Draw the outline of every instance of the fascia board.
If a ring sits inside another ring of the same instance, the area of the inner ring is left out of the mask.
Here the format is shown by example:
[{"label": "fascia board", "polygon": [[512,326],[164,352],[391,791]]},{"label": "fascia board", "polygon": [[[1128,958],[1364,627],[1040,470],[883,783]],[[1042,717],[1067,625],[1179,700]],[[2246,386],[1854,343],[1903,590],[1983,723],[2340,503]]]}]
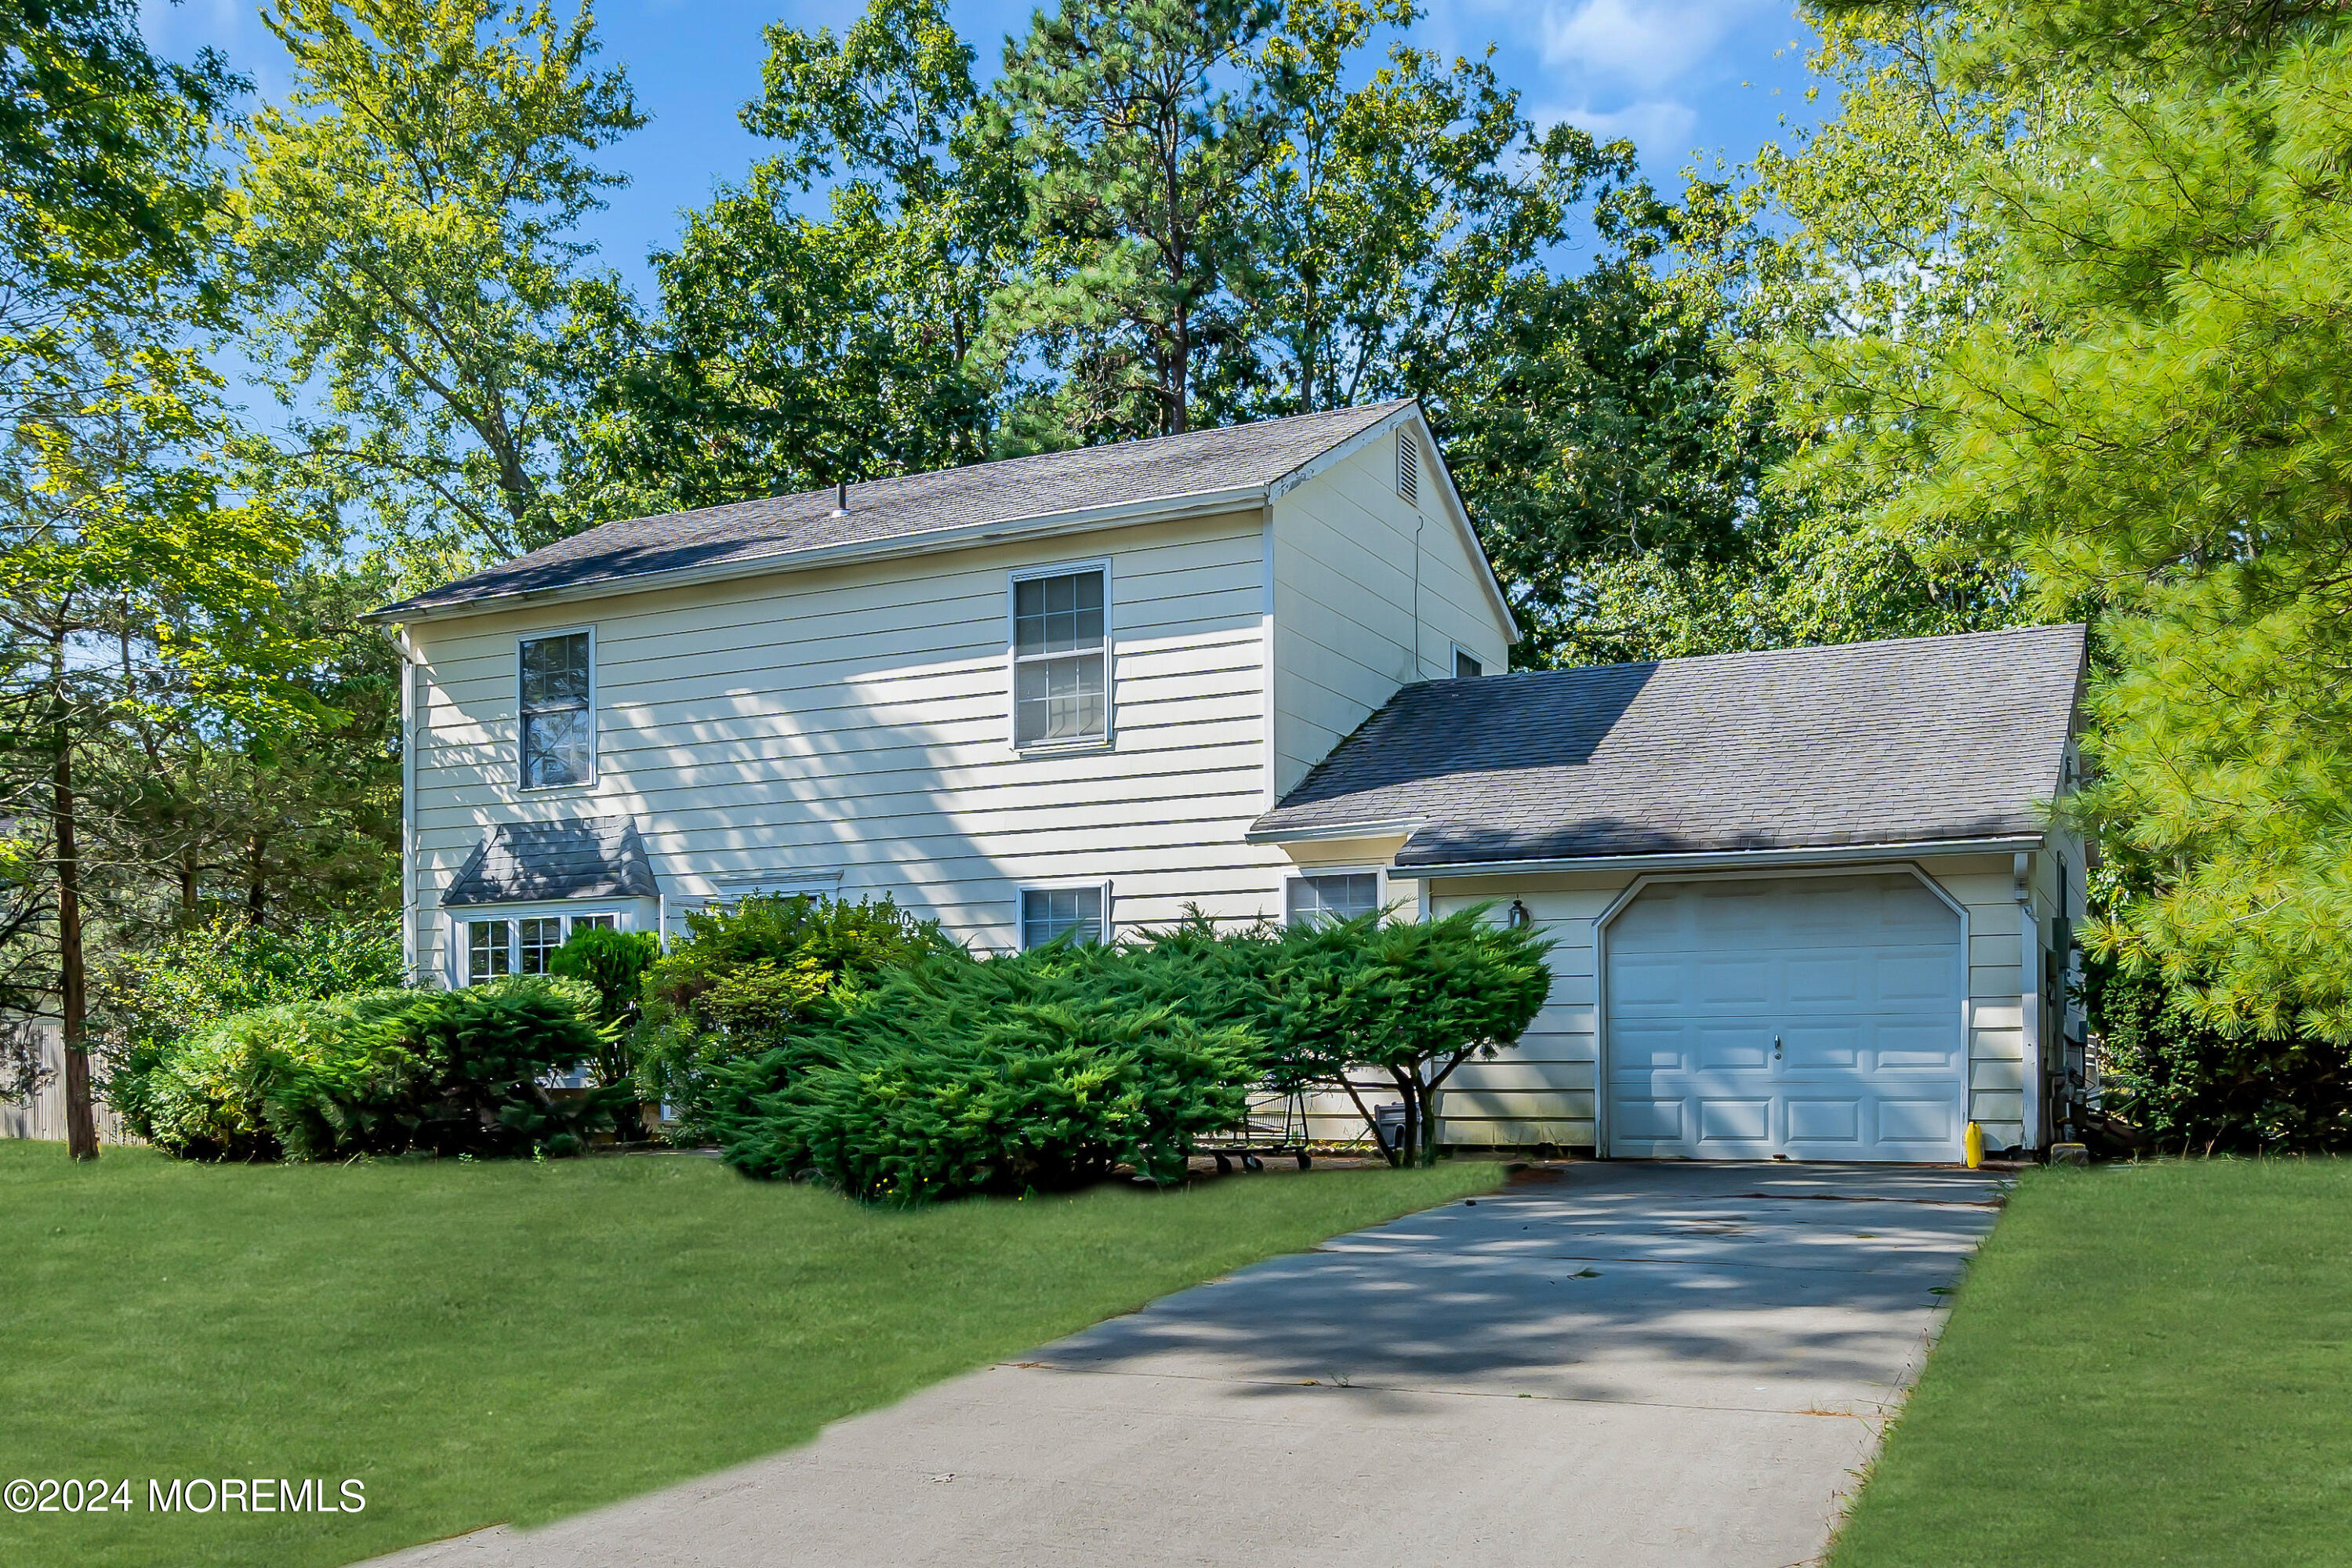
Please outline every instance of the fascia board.
[{"label": "fascia board", "polygon": [[1843,862],[2026,851],[2041,848],[2044,840],[2039,835],[1983,838],[1898,842],[1800,848],[1589,856],[1557,858],[1398,866],[1389,868],[1391,877],[1433,879],[1627,868],[1725,869],[1751,867],[1824,865]]}]

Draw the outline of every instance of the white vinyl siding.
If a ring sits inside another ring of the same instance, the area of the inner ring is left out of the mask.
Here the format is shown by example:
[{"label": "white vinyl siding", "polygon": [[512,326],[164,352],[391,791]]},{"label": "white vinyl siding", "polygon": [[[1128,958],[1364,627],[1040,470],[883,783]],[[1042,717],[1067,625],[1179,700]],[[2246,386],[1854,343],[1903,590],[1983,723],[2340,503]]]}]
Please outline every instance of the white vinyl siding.
[{"label": "white vinyl siding", "polygon": [[1270,791],[1278,797],[1405,683],[1454,675],[1456,647],[1490,671],[1508,666],[1505,627],[1482,583],[1483,568],[1457,531],[1439,475],[1423,462],[1417,506],[1400,497],[1395,486],[1395,444],[1385,437],[1354,453],[1275,502],[1271,614],[1274,640],[1276,765]]},{"label": "white vinyl siding", "polygon": [[734,886],[823,873],[848,900],[886,894],[983,950],[1018,946],[1017,889],[1046,883],[1116,878],[1121,925],[1174,922],[1194,900],[1223,920],[1279,917],[1286,856],[1241,840],[1265,803],[1262,513],[1126,527],[1087,536],[1085,556],[1108,562],[1109,745],[1024,755],[1012,745],[1008,576],[1078,557],[1067,543],[982,548],[602,599],[596,609],[596,688],[602,731],[596,780],[588,789],[540,797],[513,788],[514,642],[535,616],[562,628],[564,609],[527,610],[411,627],[432,668],[430,726],[420,731],[415,802],[421,930],[436,944],[420,966],[446,973],[437,899],[490,821],[622,815],[634,816],[673,915]]}]

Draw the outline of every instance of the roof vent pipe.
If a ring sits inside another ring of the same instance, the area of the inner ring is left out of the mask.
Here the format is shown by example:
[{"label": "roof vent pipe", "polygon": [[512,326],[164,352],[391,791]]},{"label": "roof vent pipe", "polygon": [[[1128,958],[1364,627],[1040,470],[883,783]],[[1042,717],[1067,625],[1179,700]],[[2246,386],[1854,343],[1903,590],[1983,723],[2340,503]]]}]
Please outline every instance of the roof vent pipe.
[{"label": "roof vent pipe", "polygon": [[848,515],[847,500],[847,489],[845,480],[841,480],[836,483],[835,505],[830,516],[840,517]]}]

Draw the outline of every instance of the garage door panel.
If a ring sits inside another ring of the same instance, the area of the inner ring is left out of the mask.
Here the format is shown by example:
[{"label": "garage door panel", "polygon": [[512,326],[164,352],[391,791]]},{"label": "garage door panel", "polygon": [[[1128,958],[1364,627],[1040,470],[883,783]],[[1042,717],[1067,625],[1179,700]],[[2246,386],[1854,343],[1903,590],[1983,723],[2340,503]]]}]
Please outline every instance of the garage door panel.
[{"label": "garage door panel", "polygon": [[1698,1100],[1697,1110],[1700,1144],[1733,1142],[1769,1145],[1770,1139],[1770,1098],[1737,1099],[1710,1097]]},{"label": "garage door panel", "polygon": [[1961,925],[1956,914],[1914,878],[1881,874],[1659,884],[1644,891],[1609,926],[1603,946],[1608,1142],[1618,1153],[1754,1158],[1780,1152],[1808,1158],[1936,1160],[1957,1158],[1962,1114]]},{"label": "garage door panel", "polygon": [[1686,1026],[1675,1022],[1645,1024],[1630,1020],[1618,1023],[1613,1028],[1610,1058],[1611,1077],[1622,1080],[1646,1083],[1656,1073],[1688,1074],[1696,1068],[1693,1047],[1694,1031]]},{"label": "garage door panel", "polygon": [[1685,1100],[1680,1097],[1660,1098],[1625,1096],[1612,1099],[1612,1115],[1616,1125],[1612,1135],[1631,1142],[1679,1144],[1691,1141],[1685,1128]]},{"label": "garage door panel", "polygon": [[1712,1006],[1759,1006],[1770,1002],[1773,967],[1769,960],[1760,956],[1706,954],[1696,958],[1696,985],[1685,995],[1694,995],[1700,1003]]},{"label": "garage door panel", "polygon": [[1833,1142],[1858,1146],[1862,1140],[1863,1105],[1855,1098],[1811,1099],[1791,1095],[1786,1101],[1789,1142]]},{"label": "garage door panel", "polygon": [[1865,1022],[1857,1020],[1790,1024],[1783,1032],[1784,1052],[1781,1068],[1786,1075],[1794,1076],[1826,1071],[1848,1075],[1863,1066]]},{"label": "garage door panel", "polygon": [[1958,1074],[1959,1057],[1956,1028],[1950,1024],[1882,1022],[1875,1030],[1874,1068],[1883,1072]]},{"label": "garage door panel", "polygon": [[1689,993],[1688,974],[1689,961],[1679,953],[1657,954],[1627,953],[1622,963],[1612,963],[1610,978],[1611,1005],[1633,1011],[1657,1008],[1676,1009]]},{"label": "garage door panel", "polygon": [[1880,1099],[1877,1102],[1877,1136],[1879,1142],[1940,1145],[1955,1141],[1960,1133],[1952,1100],[1944,1098],[1914,1100]]},{"label": "garage door panel", "polygon": [[1880,950],[1874,957],[1874,991],[1877,1000],[1885,1003],[1949,999],[1957,1003],[1958,993],[1957,970],[1953,952],[1949,947],[1940,951],[1930,949]]},{"label": "garage door panel", "polygon": [[1869,990],[1867,960],[1859,954],[1815,955],[1792,955],[1780,962],[1787,978],[1785,995],[1790,1005],[1799,1007],[1825,1003],[1857,1003],[1866,998]]},{"label": "garage door panel", "polygon": [[1728,1026],[1703,1025],[1696,1029],[1698,1066],[1704,1070],[1769,1072],[1771,1063],[1770,1037],[1751,1025]]}]

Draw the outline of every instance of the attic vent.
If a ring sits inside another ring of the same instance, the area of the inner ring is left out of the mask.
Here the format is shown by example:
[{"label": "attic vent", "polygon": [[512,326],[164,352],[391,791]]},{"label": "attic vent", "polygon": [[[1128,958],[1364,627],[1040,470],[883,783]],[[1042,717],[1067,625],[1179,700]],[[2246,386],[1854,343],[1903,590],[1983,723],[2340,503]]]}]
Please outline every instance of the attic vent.
[{"label": "attic vent", "polygon": [[1396,487],[1399,494],[1409,502],[1417,503],[1418,456],[1416,447],[1409,432],[1399,431],[1397,437],[1396,458]]}]

